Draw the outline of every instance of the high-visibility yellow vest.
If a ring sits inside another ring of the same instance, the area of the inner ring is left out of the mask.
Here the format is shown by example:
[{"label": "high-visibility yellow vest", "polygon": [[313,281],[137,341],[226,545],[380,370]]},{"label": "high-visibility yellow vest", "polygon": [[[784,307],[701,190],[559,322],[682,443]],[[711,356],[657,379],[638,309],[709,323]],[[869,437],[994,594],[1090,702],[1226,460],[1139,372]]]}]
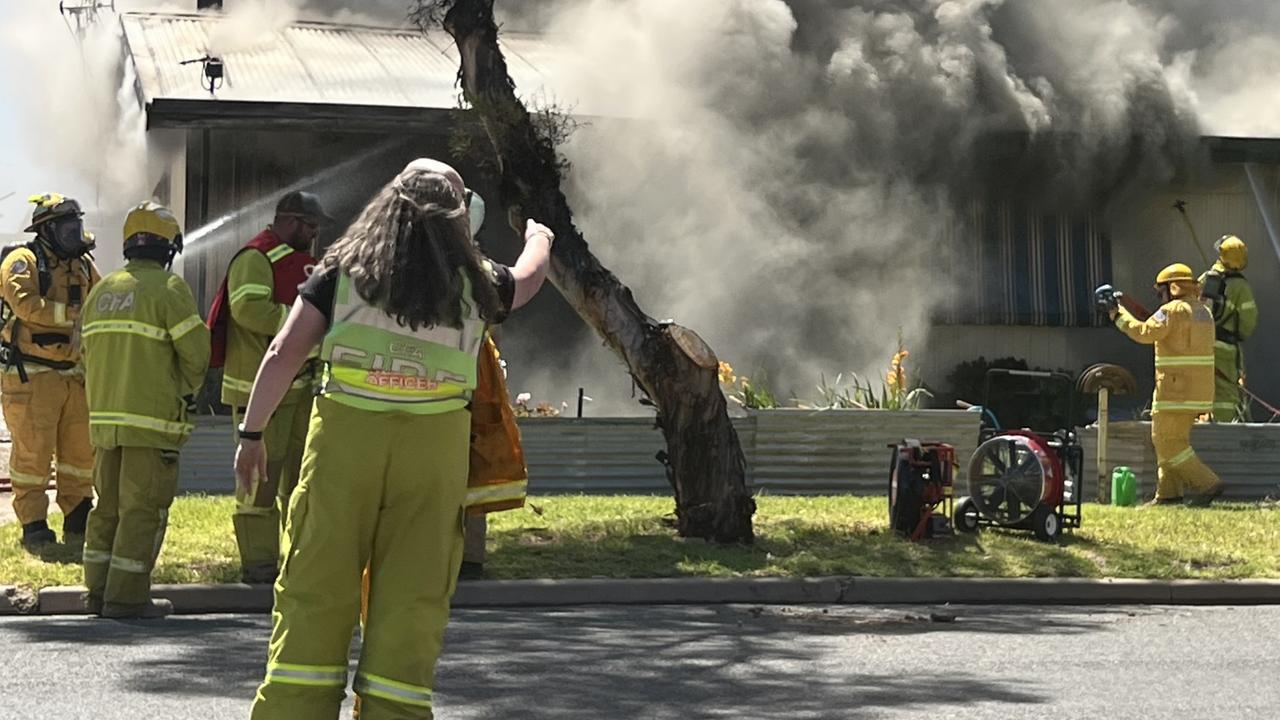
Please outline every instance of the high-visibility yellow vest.
[{"label": "high-visibility yellow vest", "polygon": [[335,401],[354,407],[371,411],[433,414],[466,409],[477,384],[477,358],[486,327],[471,296],[471,284],[464,274],[463,323],[461,328],[425,327],[414,330],[401,324],[386,312],[361,298],[346,274],[338,277],[331,326],[322,343],[321,356],[326,364],[321,394]]}]

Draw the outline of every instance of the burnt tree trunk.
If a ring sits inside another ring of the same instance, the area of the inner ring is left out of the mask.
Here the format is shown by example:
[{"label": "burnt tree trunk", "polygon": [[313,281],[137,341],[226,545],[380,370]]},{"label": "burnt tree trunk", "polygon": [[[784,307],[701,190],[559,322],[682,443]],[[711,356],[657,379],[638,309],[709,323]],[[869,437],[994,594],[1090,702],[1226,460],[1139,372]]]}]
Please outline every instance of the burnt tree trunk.
[{"label": "burnt tree trunk", "polygon": [[555,232],[550,278],[568,302],[628,366],[629,372],[657,408],[657,421],[668,447],[659,456],[675,494],[678,534],[726,543],[752,541],[755,504],[745,486],[745,459],[718,383],[718,362],[712,350],[694,332],[674,324],[657,322],[640,309],[628,287],[599,262],[574,224],[572,213],[561,189],[561,169],[553,142],[541,134],[517,95],[498,41],[492,0],[436,1],[435,9],[444,11],[443,26],[456,42],[461,57],[460,80],[465,98],[482,122],[497,159],[504,205],[518,207],[522,216],[536,218]]}]

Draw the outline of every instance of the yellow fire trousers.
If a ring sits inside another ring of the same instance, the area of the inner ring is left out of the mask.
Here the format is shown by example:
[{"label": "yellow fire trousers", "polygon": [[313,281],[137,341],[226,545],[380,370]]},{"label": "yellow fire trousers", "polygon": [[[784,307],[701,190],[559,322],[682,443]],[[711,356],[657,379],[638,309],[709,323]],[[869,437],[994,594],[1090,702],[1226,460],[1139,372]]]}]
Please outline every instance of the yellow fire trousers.
[{"label": "yellow fire trousers", "polygon": [[470,418],[466,410],[430,415],[362,411],[319,397],[315,402],[299,484],[289,504],[281,573],[277,582],[266,678],[258,691],[252,711],[253,720],[312,720],[337,718],[345,694],[349,648],[360,611],[362,571],[369,567],[368,612],[354,688],[361,701],[362,720],[429,720],[436,662],[440,654],[462,551],[464,505],[467,488]]},{"label": "yellow fire trousers", "polygon": [[1249,422],[1249,404],[1243,400],[1240,383],[1240,378],[1243,371],[1243,360],[1240,346],[1220,341],[1215,344],[1215,393],[1213,411],[1214,421],[1220,423]]},{"label": "yellow fire trousers", "polygon": [[[268,423],[264,433],[264,442],[268,455],[268,476],[247,492],[236,482],[236,508],[233,515],[233,524],[243,568],[276,567],[279,562],[279,547],[282,528],[281,518],[299,478],[302,457],[307,435],[312,403],[309,397],[303,401],[281,405]],[[233,416],[233,427],[239,424],[239,416]]]},{"label": "yellow fire trousers", "polygon": [[109,449],[99,448],[96,460],[94,484],[98,494],[98,502],[89,515],[83,556],[85,584],[91,597],[109,604],[138,605],[148,602],[150,595],[150,577],[166,531],[168,515],[178,484],[178,452],[140,447],[117,447]]},{"label": "yellow fire trousers", "polygon": [[13,488],[13,505],[18,521],[23,524],[45,520],[48,512],[47,486],[55,456],[57,460],[56,475],[57,503],[65,515],[93,494],[94,452],[89,440],[89,418],[83,377],[68,375],[28,365],[29,383],[22,383],[16,371],[6,372],[0,381],[0,401],[12,439],[9,473]]},{"label": "yellow fire trousers", "polygon": [[1181,498],[1187,490],[1194,494],[1203,494],[1213,489],[1220,481],[1217,475],[1199,459],[1190,444],[1191,431],[1197,416],[1196,412],[1180,412],[1161,411],[1152,413],[1152,438],[1158,465],[1158,478],[1155,499]]}]

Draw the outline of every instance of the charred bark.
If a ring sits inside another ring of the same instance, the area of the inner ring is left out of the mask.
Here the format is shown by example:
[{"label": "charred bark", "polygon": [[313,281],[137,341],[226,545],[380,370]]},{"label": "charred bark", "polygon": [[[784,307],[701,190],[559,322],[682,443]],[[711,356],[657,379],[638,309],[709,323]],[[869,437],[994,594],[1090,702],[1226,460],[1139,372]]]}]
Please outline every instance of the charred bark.
[{"label": "charred bark", "polygon": [[481,121],[496,158],[504,203],[520,216],[536,218],[555,232],[550,279],[568,302],[628,366],[629,372],[657,409],[657,422],[668,448],[658,455],[675,493],[678,534],[726,543],[753,541],[752,516],[756,506],[745,485],[745,460],[718,383],[718,363],[713,351],[694,332],[669,322],[657,322],[640,309],[629,288],[595,258],[575,224],[568,202],[561,189],[561,166],[554,143],[542,134],[517,96],[499,45],[492,0],[438,0],[417,6],[419,24],[442,18],[445,30],[455,39],[461,58],[459,78],[465,99]]}]

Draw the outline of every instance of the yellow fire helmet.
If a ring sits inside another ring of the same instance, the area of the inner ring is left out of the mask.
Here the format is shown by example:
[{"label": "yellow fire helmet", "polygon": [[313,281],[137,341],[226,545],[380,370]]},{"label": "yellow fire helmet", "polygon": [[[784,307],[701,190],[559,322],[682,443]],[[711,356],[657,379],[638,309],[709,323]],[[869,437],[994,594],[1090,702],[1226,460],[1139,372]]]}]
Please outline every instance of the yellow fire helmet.
[{"label": "yellow fire helmet", "polygon": [[167,247],[174,253],[181,252],[183,245],[181,228],[176,218],[168,208],[153,202],[148,201],[140,204],[131,210],[126,218],[123,231],[124,239],[124,247],[126,251],[136,247],[153,246]]},{"label": "yellow fire helmet", "polygon": [[1215,244],[1219,254],[1219,260],[1227,270],[1241,271],[1245,269],[1248,263],[1248,252],[1246,244],[1238,237],[1234,235],[1225,235]]},{"label": "yellow fire helmet", "polygon": [[1156,278],[1156,284],[1159,285],[1181,281],[1194,281],[1195,277],[1192,272],[1191,268],[1187,265],[1182,263],[1175,263],[1166,267],[1160,271]]}]

